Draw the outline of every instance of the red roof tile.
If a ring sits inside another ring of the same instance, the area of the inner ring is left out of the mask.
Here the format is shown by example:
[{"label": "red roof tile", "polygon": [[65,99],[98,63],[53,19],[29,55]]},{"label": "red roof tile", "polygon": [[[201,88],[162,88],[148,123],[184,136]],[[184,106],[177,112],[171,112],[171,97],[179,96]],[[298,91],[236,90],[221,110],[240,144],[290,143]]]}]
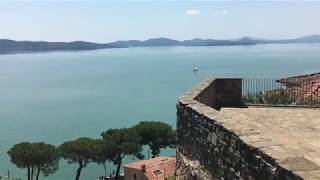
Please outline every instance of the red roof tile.
[{"label": "red roof tile", "polygon": [[278,80],[276,81],[282,83],[287,87],[283,90],[284,93],[297,103],[300,103],[306,101],[311,103],[318,102],[319,104],[320,96],[320,72],[318,73],[310,74],[306,75],[291,77]]},{"label": "red roof tile", "polygon": [[157,157],[152,159],[144,160],[140,161],[124,165],[124,167],[133,169],[140,170],[142,171],[142,167],[145,166],[145,169],[144,174],[149,180],[160,179],[164,179],[167,177],[174,176],[175,171],[176,167],[176,157]]},{"label": "red roof tile", "polygon": [[316,81],[320,80],[320,72],[318,73],[316,73],[304,75],[291,77],[280,79],[276,81],[282,83],[287,84],[294,84],[307,82],[308,84],[311,81]]}]

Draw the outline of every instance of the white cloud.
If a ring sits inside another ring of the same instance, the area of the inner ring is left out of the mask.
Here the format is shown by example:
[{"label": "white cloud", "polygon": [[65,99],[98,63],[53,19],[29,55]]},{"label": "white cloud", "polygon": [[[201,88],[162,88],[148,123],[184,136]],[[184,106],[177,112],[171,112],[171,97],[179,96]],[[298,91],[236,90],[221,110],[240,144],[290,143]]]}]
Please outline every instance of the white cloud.
[{"label": "white cloud", "polygon": [[200,14],[200,11],[199,10],[189,9],[191,10],[187,10],[185,13],[186,15],[195,16]]}]

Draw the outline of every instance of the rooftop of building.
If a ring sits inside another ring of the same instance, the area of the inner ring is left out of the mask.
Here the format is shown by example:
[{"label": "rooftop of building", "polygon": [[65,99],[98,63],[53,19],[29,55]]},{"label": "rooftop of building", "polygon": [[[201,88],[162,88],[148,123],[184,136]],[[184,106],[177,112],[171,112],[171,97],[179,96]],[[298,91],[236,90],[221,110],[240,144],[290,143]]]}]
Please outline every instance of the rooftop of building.
[{"label": "rooftop of building", "polygon": [[276,160],[276,162],[285,168],[299,175],[305,179],[320,179],[320,109],[306,108],[267,107],[249,107],[247,108],[222,108],[217,118],[224,127],[233,132],[243,141],[247,144],[258,149]]},{"label": "rooftop of building", "polygon": [[[319,106],[301,106],[291,102],[291,104],[267,104],[248,106],[243,102],[242,79],[238,78],[230,79],[219,78],[206,80],[184,95],[180,97],[179,102],[186,105],[198,113],[213,119],[227,130],[233,133],[241,139],[244,143],[268,156],[284,168],[292,172],[305,179],[320,179],[320,110]],[[318,98],[316,103],[320,102]],[[319,97],[319,94],[315,94]]]},{"label": "rooftop of building", "polygon": [[168,157],[159,157],[153,158],[146,160],[139,161],[131,163],[124,165],[124,168],[128,168],[137,170],[141,170],[147,178],[151,180],[154,179],[158,179],[156,178],[160,176],[163,177],[169,177],[174,176],[176,165],[176,157],[174,156],[170,156]]},{"label": "rooftop of building", "polygon": [[320,72],[316,73],[308,74],[303,75],[290,77],[284,78],[277,80],[279,82],[287,84],[298,83],[308,82],[313,81],[319,81],[320,79]]}]

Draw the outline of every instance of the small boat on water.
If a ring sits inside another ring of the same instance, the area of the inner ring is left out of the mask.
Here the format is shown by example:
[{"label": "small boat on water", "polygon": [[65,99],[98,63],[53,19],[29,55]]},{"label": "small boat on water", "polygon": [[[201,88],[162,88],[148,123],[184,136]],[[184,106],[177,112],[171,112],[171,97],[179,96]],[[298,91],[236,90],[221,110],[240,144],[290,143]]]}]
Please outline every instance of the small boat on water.
[{"label": "small boat on water", "polygon": [[193,70],[194,72],[198,71],[198,68],[195,64]]}]

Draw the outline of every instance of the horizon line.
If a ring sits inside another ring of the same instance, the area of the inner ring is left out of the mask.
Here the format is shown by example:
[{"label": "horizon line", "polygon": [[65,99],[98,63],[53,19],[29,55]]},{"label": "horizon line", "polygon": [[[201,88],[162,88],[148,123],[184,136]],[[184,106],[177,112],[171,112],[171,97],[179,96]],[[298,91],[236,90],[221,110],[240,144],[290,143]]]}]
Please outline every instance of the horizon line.
[{"label": "horizon line", "polygon": [[8,40],[22,42],[26,41],[27,42],[41,42],[62,43],[81,42],[95,43],[98,44],[108,44],[120,41],[144,41],[152,39],[159,39],[163,38],[164,39],[168,39],[182,42],[184,41],[197,39],[206,40],[237,40],[245,38],[263,40],[286,40],[299,38],[311,36],[320,36],[320,32],[319,34],[313,33],[315,34],[297,36],[288,38],[277,39],[265,37],[246,36],[240,36],[236,38],[207,38],[195,37],[195,38],[179,40],[174,38],[166,37],[162,36],[152,37],[144,39],[133,39],[121,40],[117,40],[106,42],[102,42],[82,40],[63,41],[57,41],[39,40],[29,40],[23,39],[25,40],[19,40],[7,38],[0,38],[0,40]]}]

